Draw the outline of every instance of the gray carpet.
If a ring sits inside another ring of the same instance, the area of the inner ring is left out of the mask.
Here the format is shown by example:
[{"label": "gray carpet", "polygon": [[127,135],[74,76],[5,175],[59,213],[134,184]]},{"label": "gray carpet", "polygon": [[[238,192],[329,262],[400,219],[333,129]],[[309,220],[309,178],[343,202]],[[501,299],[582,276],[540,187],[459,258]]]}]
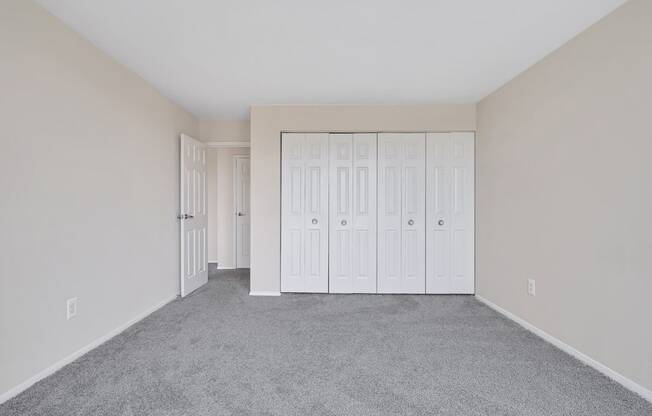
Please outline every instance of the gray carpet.
[{"label": "gray carpet", "polygon": [[214,272],[207,286],[186,299],[175,301],[0,407],[0,415],[310,415],[652,415],[652,405],[467,296],[289,295],[273,298],[249,297],[247,272]]}]

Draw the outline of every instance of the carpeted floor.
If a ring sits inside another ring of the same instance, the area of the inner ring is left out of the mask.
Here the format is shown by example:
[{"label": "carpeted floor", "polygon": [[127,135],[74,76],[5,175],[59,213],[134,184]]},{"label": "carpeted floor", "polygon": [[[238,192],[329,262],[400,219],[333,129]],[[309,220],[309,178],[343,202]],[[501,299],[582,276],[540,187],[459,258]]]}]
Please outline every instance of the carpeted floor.
[{"label": "carpeted floor", "polygon": [[177,300],[0,407],[0,415],[95,415],[309,415],[581,415],[600,416],[652,415],[652,405],[467,296],[329,295],[284,295],[280,297],[248,297],[248,276],[246,271],[213,273],[207,286],[183,300]]}]

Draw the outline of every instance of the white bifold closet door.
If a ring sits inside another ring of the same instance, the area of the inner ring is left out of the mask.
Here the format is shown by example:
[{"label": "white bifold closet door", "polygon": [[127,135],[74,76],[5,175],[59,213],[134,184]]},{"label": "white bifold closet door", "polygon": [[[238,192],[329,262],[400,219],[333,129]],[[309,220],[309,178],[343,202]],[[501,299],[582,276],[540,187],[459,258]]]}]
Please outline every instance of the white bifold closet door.
[{"label": "white bifold closet door", "polygon": [[474,133],[427,133],[427,237],[426,292],[436,294],[473,294],[475,289],[474,284]]},{"label": "white bifold closet door", "polygon": [[329,293],[376,293],[376,164],[377,134],[373,133],[365,134],[330,134],[330,170],[329,187],[330,191],[329,278]]},{"label": "white bifold closet door", "polygon": [[328,166],[329,156],[328,133],[282,133],[282,194],[281,271],[281,292],[301,292],[328,293]]},{"label": "white bifold closet door", "polygon": [[426,160],[425,133],[379,133],[378,138],[378,265],[377,293],[425,293],[425,164]]}]

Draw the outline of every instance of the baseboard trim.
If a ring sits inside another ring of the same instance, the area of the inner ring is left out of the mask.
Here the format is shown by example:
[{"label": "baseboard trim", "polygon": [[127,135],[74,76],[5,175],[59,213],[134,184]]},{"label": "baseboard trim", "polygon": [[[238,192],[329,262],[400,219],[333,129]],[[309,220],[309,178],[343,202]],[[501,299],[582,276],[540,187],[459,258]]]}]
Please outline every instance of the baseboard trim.
[{"label": "baseboard trim", "polygon": [[250,291],[249,294],[251,296],[280,296],[281,294],[280,292],[274,291]]},{"label": "baseboard trim", "polygon": [[220,270],[235,270],[236,268],[232,266],[222,266],[218,264],[217,269]]},{"label": "baseboard trim", "polygon": [[587,365],[595,369],[628,389],[641,396],[648,401],[652,403],[652,391],[648,389],[579,351],[573,347],[558,339],[519,317],[486,299],[476,294],[475,298],[487,306],[511,320],[543,339],[565,352],[571,355]]},{"label": "baseboard trim", "polygon": [[177,294],[162,301],[142,312],[135,317],[88,344],[80,349],[60,360],[14,387],[0,395],[0,404],[5,402],[21,393],[36,383],[49,376],[65,366],[119,334],[131,326],[135,324],[167,304],[177,298]]}]

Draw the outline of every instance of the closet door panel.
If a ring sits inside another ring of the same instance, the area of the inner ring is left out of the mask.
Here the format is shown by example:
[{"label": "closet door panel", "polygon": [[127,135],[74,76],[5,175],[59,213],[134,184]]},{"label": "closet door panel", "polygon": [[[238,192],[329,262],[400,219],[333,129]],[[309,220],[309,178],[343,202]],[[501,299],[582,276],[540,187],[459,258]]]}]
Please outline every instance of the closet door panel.
[{"label": "closet door panel", "polygon": [[427,293],[474,293],[474,133],[429,133],[427,139],[427,254]]},{"label": "closet door panel", "polygon": [[402,276],[401,293],[425,293],[425,161],[425,133],[409,133],[402,135],[401,140],[403,149],[402,202]]},{"label": "closet door panel", "polygon": [[377,134],[373,134],[353,134],[353,141],[352,209],[353,213],[352,220],[353,239],[352,254],[352,292],[357,293],[376,293],[376,243],[377,237],[376,233],[377,169]]},{"label": "closet door panel", "polygon": [[426,245],[428,254],[426,263],[427,273],[426,285],[428,293],[451,293],[451,249],[450,245],[451,239],[451,223],[450,218],[451,196],[451,169],[450,162],[452,149],[451,148],[450,133],[430,133],[427,138],[427,241]]},{"label": "closet door panel", "polygon": [[379,133],[378,138],[378,209],[378,228],[377,251],[378,256],[377,271],[377,293],[400,293],[402,268],[402,219],[401,215],[402,207],[402,148],[398,135],[387,133]]},{"label": "closet door panel", "polygon": [[285,292],[299,292],[305,290],[304,281],[303,255],[304,237],[304,158],[303,154],[305,138],[303,134],[283,134],[282,141],[282,214],[281,243],[282,247],[281,282],[281,290]]},{"label": "closet door panel", "polygon": [[376,293],[376,155],[377,151],[376,134],[331,134],[329,139],[330,153],[330,188],[329,293]]},{"label": "closet door panel", "polygon": [[331,134],[329,138],[330,156],[330,168],[329,188],[330,192],[329,225],[330,231],[329,246],[329,293],[353,293],[352,263],[353,257],[352,253],[353,207],[353,136],[349,134]]},{"label": "closet door panel", "polygon": [[328,293],[328,177],[329,173],[328,166],[329,157],[328,150],[328,134],[317,134],[306,134],[304,158],[305,162],[305,174],[304,227],[305,231],[304,244],[304,261],[305,291],[315,293]]},{"label": "closet door panel", "polygon": [[452,151],[451,172],[451,196],[452,200],[451,215],[452,238],[451,245],[451,293],[462,293],[471,294],[475,292],[474,277],[474,138],[474,133],[450,133]]},{"label": "closet door panel", "polygon": [[281,274],[281,292],[328,292],[328,134],[320,134],[284,133],[282,137],[282,177]]}]

